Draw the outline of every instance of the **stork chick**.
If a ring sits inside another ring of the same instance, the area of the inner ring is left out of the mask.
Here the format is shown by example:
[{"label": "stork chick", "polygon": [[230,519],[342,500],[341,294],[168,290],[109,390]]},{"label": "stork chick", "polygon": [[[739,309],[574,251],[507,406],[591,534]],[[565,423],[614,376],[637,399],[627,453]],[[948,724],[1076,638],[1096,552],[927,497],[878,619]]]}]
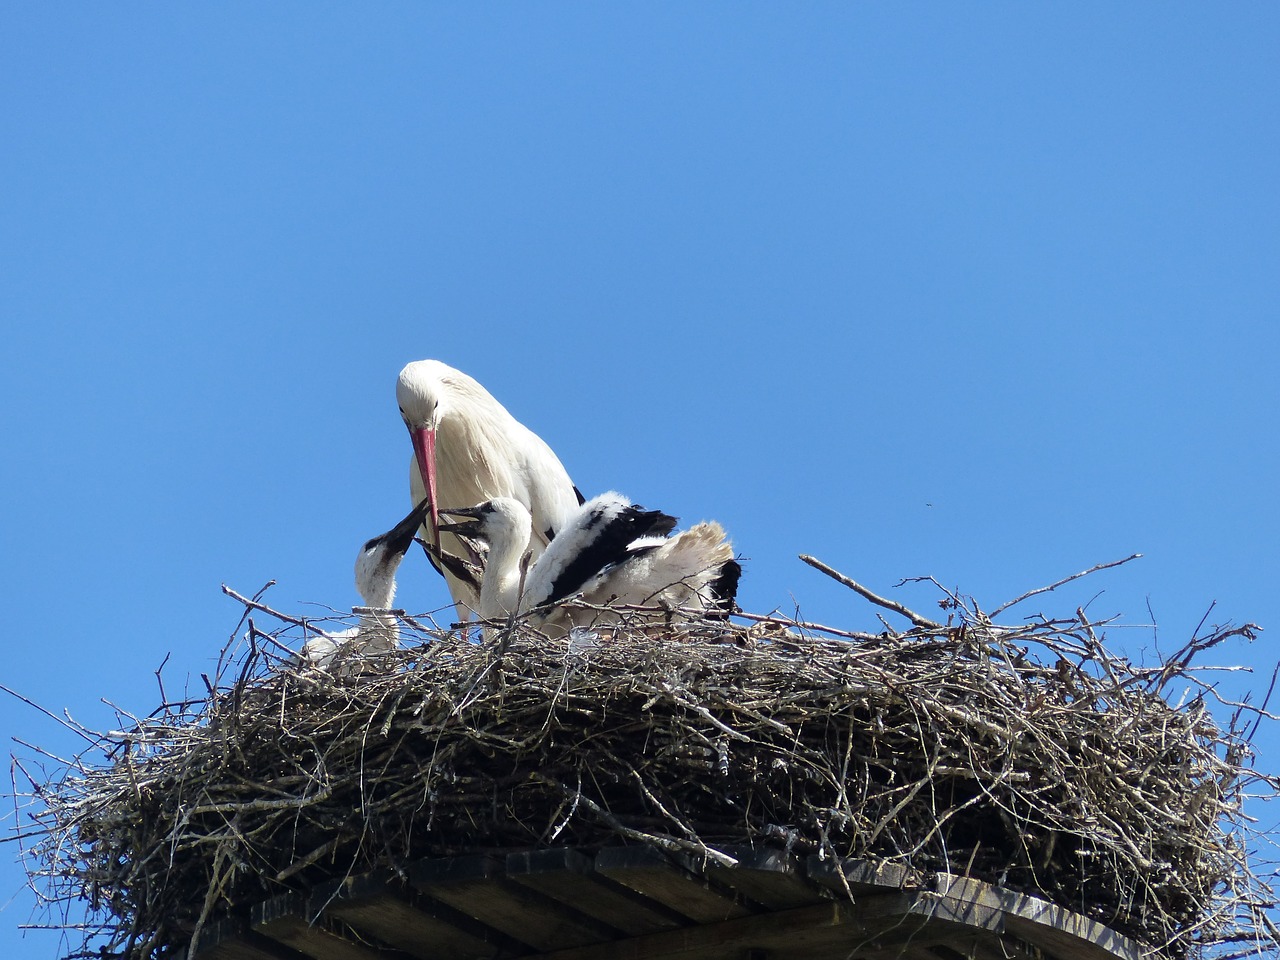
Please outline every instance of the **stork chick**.
[{"label": "stork chick", "polygon": [[[528,510],[512,498],[496,498],[469,508],[442,510],[445,515],[467,517],[466,521],[441,525],[440,529],[482,539],[490,546],[479,598],[479,616],[490,625],[514,614],[533,613],[533,622],[552,635],[566,634],[574,627],[616,624],[621,621],[712,618],[725,616],[732,608],[741,567],[733,558],[732,549],[720,524],[706,521],[669,538],[677,519],[658,511],[646,511],[613,491],[589,500],[570,517],[562,530],[525,572],[522,562],[531,541],[534,526]],[[594,607],[639,606],[652,608],[652,614],[557,606],[561,601],[575,597]]]},{"label": "stork chick", "polygon": [[367,610],[361,614],[356,627],[311,638],[303,646],[302,659],[321,668],[328,668],[338,650],[344,649],[349,656],[384,653],[397,647],[399,639],[399,628],[395,617],[388,612],[393,602],[396,589],[396,573],[417,531],[429,511],[429,505],[423,499],[408,515],[389,531],[367,541],[358,552],[355,564],[355,584]]}]

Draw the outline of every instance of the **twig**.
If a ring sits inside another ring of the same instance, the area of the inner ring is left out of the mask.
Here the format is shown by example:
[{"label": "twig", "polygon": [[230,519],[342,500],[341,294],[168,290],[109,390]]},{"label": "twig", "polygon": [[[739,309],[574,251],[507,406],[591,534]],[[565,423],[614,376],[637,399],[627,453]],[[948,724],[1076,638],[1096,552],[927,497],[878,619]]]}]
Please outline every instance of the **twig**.
[{"label": "twig", "polygon": [[686,854],[693,853],[728,867],[736,866],[737,860],[700,842],[679,840],[675,838],[651,834],[626,826],[613,814],[579,792],[572,791],[553,778],[535,774],[533,779],[558,789],[566,798],[571,796],[598,817],[620,836],[630,839],[642,841],[673,853]]},{"label": "twig", "polygon": [[1278,675],[1280,675],[1280,661],[1273,670],[1269,685],[1262,701],[1257,710],[1257,715],[1249,732],[1245,737],[1245,741],[1251,741],[1256,733],[1259,725],[1264,716],[1268,716],[1266,712],[1276,685]]},{"label": "twig", "polygon": [[75,765],[74,761],[59,756],[41,747],[35,745],[19,737],[15,736],[10,738],[16,743],[40,754],[54,761],[68,769],[73,769]]},{"label": "twig", "polygon": [[815,631],[838,637],[866,641],[871,641],[877,639],[879,635],[860,631],[850,631],[827,626],[813,622],[772,615],[751,614],[744,611],[738,611],[730,614],[731,618],[744,619],[749,621],[770,624],[794,629]]},{"label": "twig", "polygon": [[308,620],[296,618],[273,609],[253,599],[247,598],[223,584],[221,588],[222,592],[242,604],[250,611],[257,610],[265,613],[283,622],[309,629],[315,629]]},{"label": "twig", "polygon": [[1119,560],[1096,565],[1088,569],[1064,578],[1048,586],[1029,591],[995,609],[990,615],[991,620],[1006,610],[1033,596],[1051,592],[1068,583],[1098,571],[1119,566],[1142,557],[1141,553],[1136,553],[1125,558]]},{"label": "twig", "polygon": [[897,613],[909,619],[916,627],[924,629],[942,629],[942,624],[924,617],[895,601],[881,597],[855,581],[813,557],[808,555],[800,555],[799,559],[823,573],[852,589],[872,603]]},{"label": "twig", "polygon": [[167,702],[167,696],[164,689],[162,677],[162,670],[170,658],[171,653],[167,653],[159,666],[154,672],[156,677],[159,689],[160,697],[162,703]]},{"label": "twig", "polygon": [[291,877],[317,862],[325,856],[337,849],[341,842],[342,837],[334,837],[311,852],[277,873],[275,879],[279,882],[286,881]]},{"label": "twig", "polygon": [[41,713],[57,722],[83,739],[90,744],[95,746],[101,742],[101,738],[96,736],[90,736],[84,728],[67,719],[62,718],[1,683],[0,690],[27,704]]}]

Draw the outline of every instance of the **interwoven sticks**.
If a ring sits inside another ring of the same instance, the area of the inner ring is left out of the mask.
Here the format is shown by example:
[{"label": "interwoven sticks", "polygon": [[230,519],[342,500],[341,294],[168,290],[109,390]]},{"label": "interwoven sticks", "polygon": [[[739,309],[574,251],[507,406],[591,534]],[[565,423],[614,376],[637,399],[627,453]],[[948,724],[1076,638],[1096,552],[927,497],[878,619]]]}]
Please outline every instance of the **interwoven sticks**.
[{"label": "interwoven sticks", "polygon": [[505,643],[483,646],[444,630],[404,626],[401,652],[320,672],[274,654],[275,645],[301,646],[298,623],[263,632],[201,702],[171,705],[111,738],[112,763],[77,762],[61,781],[43,786],[41,861],[32,866],[53,901],[91,901],[91,949],[126,958],[162,957],[183,948],[200,926],[280,892],[367,870],[463,852],[640,843],[683,855],[727,859],[726,849],[748,843],[969,876],[1060,903],[1176,957],[1202,949],[1224,954],[1265,937],[1267,886],[1252,873],[1241,803],[1247,789],[1273,796],[1276,784],[1248,768],[1247,714],[1217,724],[1201,694],[1175,709],[1165,698],[1178,677],[1188,682],[1191,654],[1254,628],[1226,628],[1200,638],[1166,664],[1141,669],[1106,652],[1093,625],[1080,619],[997,626],[961,606],[945,626],[919,618],[910,632],[834,640],[769,617],[676,631],[631,630],[552,643],[516,623]]}]

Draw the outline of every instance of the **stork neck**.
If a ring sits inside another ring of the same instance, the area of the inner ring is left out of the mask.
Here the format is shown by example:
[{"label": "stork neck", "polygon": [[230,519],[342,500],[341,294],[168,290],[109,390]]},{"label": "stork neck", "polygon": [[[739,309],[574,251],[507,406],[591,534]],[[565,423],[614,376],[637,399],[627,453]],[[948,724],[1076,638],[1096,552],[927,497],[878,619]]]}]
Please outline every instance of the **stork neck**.
[{"label": "stork neck", "polygon": [[527,524],[513,529],[504,530],[501,536],[492,537],[480,594],[480,617],[487,620],[504,618],[515,612],[520,598],[521,562],[529,547],[531,532]]},{"label": "stork neck", "polygon": [[356,585],[365,606],[383,608],[390,608],[393,604],[396,588],[395,571],[387,569],[386,565],[378,565],[362,582],[358,581]]},{"label": "stork neck", "polygon": [[380,557],[372,559],[366,555],[358,562],[356,574],[356,586],[365,606],[376,610],[360,614],[357,636],[360,648],[368,652],[388,651],[398,645],[399,627],[395,617],[384,611],[392,606],[396,590],[395,572],[400,559],[396,558],[391,562],[380,562],[388,558]]}]

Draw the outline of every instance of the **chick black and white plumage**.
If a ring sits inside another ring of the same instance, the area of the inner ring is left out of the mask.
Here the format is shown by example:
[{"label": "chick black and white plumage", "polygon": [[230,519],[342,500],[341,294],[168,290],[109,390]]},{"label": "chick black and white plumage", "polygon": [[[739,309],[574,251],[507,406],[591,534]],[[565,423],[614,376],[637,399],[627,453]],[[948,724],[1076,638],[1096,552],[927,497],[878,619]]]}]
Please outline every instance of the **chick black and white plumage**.
[{"label": "chick black and white plumage", "polygon": [[519,502],[533,516],[529,548],[536,559],[584,500],[556,455],[542,439],[514,418],[483,386],[466,374],[434,359],[411,362],[401,370],[397,385],[397,401],[413,445],[410,473],[411,494],[414,504],[427,497],[431,510],[424,524],[424,539],[438,550],[427,552],[445,579],[462,621],[479,605],[473,582],[439,563],[439,549],[453,556],[470,557],[470,546],[449,533],[440,539],[438,509],[440,503],[468,505],[506,496]]},{"label": "chick black and white plumage", "polygon": [[376,654],[395,649],[399,640],[399,628],[395,617],[387,612],[393,603],[396,589],[396,573],[419,528],[429,512],[429,506],[424,499],[392,529],[367,541],[360,549],[355,564],[355,586],[368,609],[360,617],[356,627],[332,633],[324,633],[307,641],[303,646],[301,658],[312,665],[327,669],[339,650],[344,650],[344,656]]},{"label": "chick black and white plumage", "polygon": [[[682,620],[724,616],[732,610],[740,569],[720,524],[706,521],[670,537],[677,519],[659,511],[646,511],[613,491],[589,500],[572,515],[543,553],[528,566],[526,561],[533,528],[528,510],[512,498],[495,498],[470,508],[441,512],[470,519],[444,525],[440,528],[485,540],[490,547],[479,599],[479,616],[491,625],[513,614],[528,614],[543,631],[560,634],[576,626],[598,626],[638,620]],[[582,600],[583,606],[556,606],[570,598]],[[651,613],[618,609],[633,606],[650,608]]]}]

